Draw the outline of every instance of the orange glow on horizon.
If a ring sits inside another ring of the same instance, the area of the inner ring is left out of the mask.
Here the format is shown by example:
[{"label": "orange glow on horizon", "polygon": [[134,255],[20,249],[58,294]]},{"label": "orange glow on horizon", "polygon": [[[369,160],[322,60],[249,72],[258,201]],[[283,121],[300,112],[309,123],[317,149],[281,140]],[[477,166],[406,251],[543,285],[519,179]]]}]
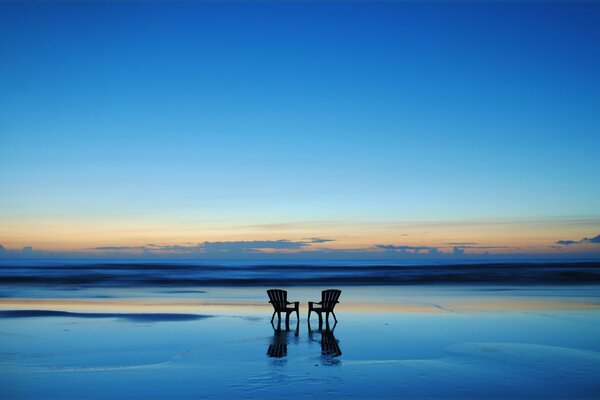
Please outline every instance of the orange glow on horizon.
[{"label": "orange glow on horizon", "polygon": [[[339,251],[377,250],[376,245],[394,245],[434,247],[448,253],[458,244],[472,244],[473,248],[465,248],[465,253],[529,253],[554,251],[551,247],[557,240],[592,237],[600,233],[600,221],[586,221],[557,219],[553,220],[428,221],[416,222],[300,222],[281,224],[248,225],[195,221],[180,223],[157,220],[136,220],[128,221],[117,219],[108,220],[92,218],[88,219],[47,219],[18,221],[14,219],[0,223],[0,243],[7,249],[20,249],[26,245],[43,251],[91,253],[96,247],[109,246],[144,246],[150,244],[191,246],[206,241],[210,242],[290,240],[296,242],[307,242],[309,237],[332,239],[322,243],[309,243],[297,249],[260,249],[266,253],[284,253],[326,250]],[[594,246],[563,247],[564,252],[581,251],[594,251]]]}]

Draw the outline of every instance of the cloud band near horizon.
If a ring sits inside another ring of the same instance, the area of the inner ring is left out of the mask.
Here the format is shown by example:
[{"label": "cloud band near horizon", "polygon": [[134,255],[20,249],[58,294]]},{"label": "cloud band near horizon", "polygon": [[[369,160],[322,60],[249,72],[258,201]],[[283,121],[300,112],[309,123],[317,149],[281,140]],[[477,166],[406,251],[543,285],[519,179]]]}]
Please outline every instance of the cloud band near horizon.
[{"label": "cloud band near horizon", "polygon": [[[522,246],[479,245],[474,242],[445,242],[439,245],[377,244],[365,247],[348,249],[349,248],[323,247],[322,244],[336,241],[337,239],[314,237],[301,240],[280,239],[274,240],[207,241],[196,243],[170,244],[161,244],[98,246],[78,252],[69,252],[73,254],[87,254],[111,257],[119,255],[144,256],[148,257],[155,256],[203,256],[250,257],[258,255],[279,254],[302,254],[323,255],[324,258],[333,259],[337,256],[344,257],[351,255],[371,256],[376,257],[384,255],[388,257],[425,256],[466,256],[475,254],[498,255],[511,251],[516,252],[524,250]],[[0,257],[4,258],[17,257],[15,258],[37,257],[69,254],[44,250],[35,250],[30,246],[24,246],[21,250],[9,249],[0,244]],[[600,234],[590,238],[586,237],[580,240],[559,240],[546,246],[556,251],[576,245],[588,245],[588,251],[600,254]],[[499,254],[492,250],[503,250]]]}]

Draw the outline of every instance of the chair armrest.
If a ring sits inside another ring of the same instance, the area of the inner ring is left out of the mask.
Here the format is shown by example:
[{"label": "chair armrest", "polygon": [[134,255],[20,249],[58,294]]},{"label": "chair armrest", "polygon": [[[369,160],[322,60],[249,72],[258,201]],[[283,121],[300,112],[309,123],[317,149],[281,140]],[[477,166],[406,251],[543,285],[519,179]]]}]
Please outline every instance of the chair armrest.
[{"label": "chair armrest", "polygon": [[323,303],[321,302],[307,302],[310,304],[316,304],[320,305]]}]

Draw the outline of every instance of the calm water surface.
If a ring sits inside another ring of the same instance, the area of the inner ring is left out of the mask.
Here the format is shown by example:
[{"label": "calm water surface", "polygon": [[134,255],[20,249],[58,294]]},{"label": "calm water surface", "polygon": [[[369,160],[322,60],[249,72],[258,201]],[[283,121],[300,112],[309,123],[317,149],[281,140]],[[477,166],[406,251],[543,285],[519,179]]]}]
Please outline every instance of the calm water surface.
[{"label": "calm water surface", "polygon": [[288,287],[290,299],[302,301],[300,324],[293,317],[289,332],[270,324],[271,311],[266,303],[265,287],[176,287],[113,288],[81,287],[74,289],[5,286],[0,293],[0,395],[5,399],[124,398],[249,398],[312,397],[317,393],[340,398],[487,398],[592,399],[600,397],[600,299],[598,286],[555,287],[483,286],[344,286],[336,326],[320,331],[315,317],[310,332],[306,320],[306,301],[319,299],[320,287]]}]

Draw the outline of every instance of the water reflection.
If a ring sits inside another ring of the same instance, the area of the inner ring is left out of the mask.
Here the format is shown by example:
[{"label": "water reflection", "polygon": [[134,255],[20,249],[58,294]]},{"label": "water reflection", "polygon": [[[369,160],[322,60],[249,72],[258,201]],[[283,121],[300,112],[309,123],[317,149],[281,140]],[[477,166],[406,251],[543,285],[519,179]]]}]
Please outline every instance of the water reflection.
[{"label": "water reflection", "polygon": [[322,332],[321,343],[321,355],[328,357],[338,357],[342,355],[342,352],[339,345],[339,341],[335,338],[333,330],[326,330]]},{"label": "water reflection", "polygon": [[299,322],[296,322],[296,327],[293,331],[289,329],[289,325],[286,325],[286,329],[281,329],[281,321],[280,319],[276,327],[271,320],[271,323],[274,333],[270,343],[267,350],[267,356],[275,358],[282,358],[287,356],[287,346],[290,340],[290,333],[293,332],[293,340],[297,342],[299,334]]},{"label": "water reflection", "polygon": [[312,330],[309,322],[308,328],[309,326],[309,339],[313,341],[318,341],[314,339],[314,333],[320,333],[321,337],[319,341],[321,345],[321,355],[326,358],[330,360],[343,354],[339,345],[339,340],[335,338],[334,332],[337,322],[331,327],[327,323],[325,329],[322,329],[322,325],[319,325],[319,329],[315,331]]},{"label": "water reflection", "polygon": [[[336,358],[343,354],[339,345],[339,340],[335,337],[334,332],[337,322],[332,326],[326,323],[325,328],[320,324],[318,329],[313,330],[309,322],[308,327],[308,336],[309,342],[316,342],[320,343],[321,351],[321,355],[324,360],[324,364],[337,364],[340,362]],[[267,349],[267,356],[271,358],[276,358],[280,359],[286,357],[288,353],[288,344],[291,342],[298,344],[299,338],[299,323],[297,322],[294,330],[288,328],[282,329],[281,324],[281,320],[275,325],[272,321],[271,324],[273,331],[273,335]]]}]

